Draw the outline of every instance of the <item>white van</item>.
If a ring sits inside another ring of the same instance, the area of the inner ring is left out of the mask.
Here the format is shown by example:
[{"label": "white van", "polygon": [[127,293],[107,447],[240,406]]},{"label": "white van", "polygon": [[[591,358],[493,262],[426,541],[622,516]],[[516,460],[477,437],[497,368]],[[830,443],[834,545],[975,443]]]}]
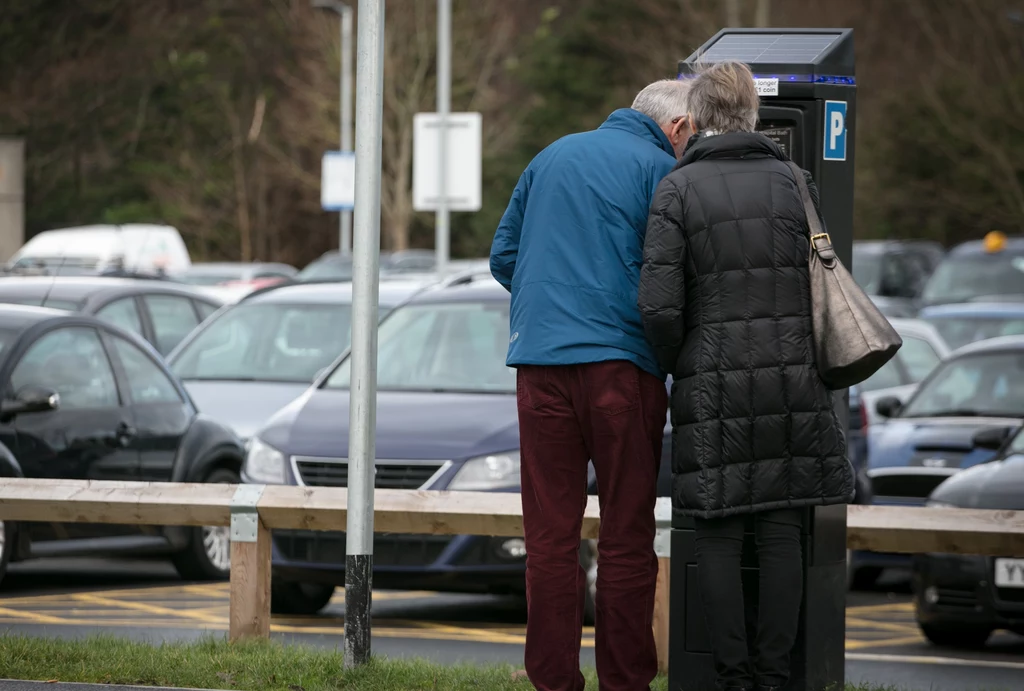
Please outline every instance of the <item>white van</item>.
[{"label": "white van", "polygon": [[179,231],[172,226],[143,224],[125,224],[121,225],[96,225],[44,231],[31,238],[11,259],[5,267],[8,272],[83,273],[101,273],[108,270],[122,269],[133,272],[171,274],[187,270],[191,267],[190,257]]}]

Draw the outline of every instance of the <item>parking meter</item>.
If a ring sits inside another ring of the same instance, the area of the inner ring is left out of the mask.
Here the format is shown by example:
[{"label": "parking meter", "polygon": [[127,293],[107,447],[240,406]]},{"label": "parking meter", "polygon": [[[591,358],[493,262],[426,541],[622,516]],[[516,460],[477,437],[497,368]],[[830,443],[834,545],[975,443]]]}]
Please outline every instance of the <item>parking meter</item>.
[{"label": "parking meter", "polygon": [[[761,100],[758,129],[778,144],[794,162],[811,172],[818,188],[822,215],[839,259],[849,268],[852,259],[855,95],[853,29],[727,29],[720,31],[677,67],[680,79],[694,73],[696,64],[733,60],[744,62],[753,71]],[[803,530],[804,585],[800,629],[792,657],[792,679],[786,688],[795,691],[818,691],[825,688],[843,688],[845,659],[846,533],[846,506],[807,508]],[[671,543],[669,665],[669,690],[714,688],[715,673],[698,585],[693,522],[674,513]],[[744,600],[748,605],[748,640],[753,646],[758,594],[758,568],[752,521],[748,526],[742,559]],[[836,392],[836,409],[845,431],[848,427],[847,395]]]}]

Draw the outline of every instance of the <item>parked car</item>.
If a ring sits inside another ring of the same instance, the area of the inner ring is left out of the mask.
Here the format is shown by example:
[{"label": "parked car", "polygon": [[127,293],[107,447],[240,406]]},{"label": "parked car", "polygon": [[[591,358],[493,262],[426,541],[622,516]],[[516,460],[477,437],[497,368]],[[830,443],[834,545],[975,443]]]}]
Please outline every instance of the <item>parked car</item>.
[{"label": "parked car", "polygon": [[[979,431],[988,428],[999,428],[1006,434],[1020,427],[1024,419],[1024,337],[1012,336],[978,342],[955,351],[925,379],[905,404],[892,395],[876,402],[877,414],[889,419],[886,423],[868,428],[867,474],[871,483],[872,503],[923,506],[927,498],[942,481],[961,470],[992,459],[996,452],[975,445],[972,440]],[[886,566],[909,566],[909,556],[853,552],[851,568],[860,584],[871,583]]]},{"label": "parked car", "polygon": [[855,280],[876,302],[887,316],[906,317],[912,316],[913,303],[919,296],[926,281],[941,261],[945,251],[939,242],[907,240],[886,241],[854,241],[851,271]]},{"label": "parked car", "polygon": [[[133,333],[94,317],[38,307],[0,305],[0,452],[0,475],[7,477],[237,483],[244,452],[242,444],[229,429],[199,414],[181,383],[169,371],[154,348]],[[186,579],[221,579],[228,575],[230,542],[227,528],[148,527],[88,524],[17,523],[0,523],[0,577],[9,562],[33,558],[103,554],[167,555]]]},{"label": "parked car", "polygon": [[923,308],[919,314],[919,318],[935,327],[949,346],[955,349],[974,342],[1002,336],[1015,335],[1024,335],[1024,301],[1018,303],[1012,302],[986,303],[981,302],[940,305]]},{"label": "parked car", "polygon": [[183,338],[220,307],[220,301],[193,288],[165,281],[86,277],[0,277],[0,303],[42,306],[96,316],[142,336],[156,347],[160,355],[167,355]]},{"label": "parked car", "polygon": [[[352,281],[352,258],[350,254],[343,254],[336,251],[329,251],[303,269],[296,279],[303,282]],[[406,250],[395,252],[381,252],[380,257],[380,274],[407,272],[417,273],[433,271],[436,265],[435,253],[431,250]]]},{"label": "parked car", "polygon": [[921,320],[891,319],[890,321],[903,340],[903,345],[893,358],[867,380],[849,389],[849,404],[850,408],[848,446],[851,460],[858,471],[863,470],[867,452],[866,434],[869,427],[882,421],[874,407],[877,400],[891,395],[907,401],[920,382],[924,380],[939,363],[950,354],[950,349],[935,328]]},{"label": "parked car", "polygon": [[7,274],[40,273],[48,275],[97,275],[109,270],[124,270],[146,273],[175,273],[187,270],[191,263],[190,257],[179,231],[171,226],[143,224],[126,224],[122,225],[97,225],[44,231],[31,238],[14,254],[5,267]]},{"label": "parked car", "polygon": [[950,303],[1006,301],[1015,302],[1024,301],[1024,236],[1008,237],[997,231],[992,231],[982,240],[966,242],[956,247],[949,252],[927,282],[921,296],[921,307]]},{"label": "parked car", "polygon": [[[914,556],[913,581],[916,618],[923,635],[936,645],[973,647],[984,645],[994,629],[1008,629],[1024,636],[1024,559],[944,554],[927,554]],[[1006,445],[1000,445],[1000,434],[984,429],[975,438],[974,445],[989,448],[1004,446],[996,458],[954,475],[939,485],[930,496],[929,505],[963,508],[1024,511],[1024,431],[1018,431]]]},{"label": "parked car", "polygon": [[186,271],[173,275],[174,279],[180,282],[204,288],[208,293],[227,303],[234,303],[249,293],[259,289],[283,283],[294,279],[298,273],[297,269],[287,264],[259,262],[247,263],[215,262],[217,263],[195,263]]},{"label": "parked car", "polygon": [[[504,365],[509,334],[509,294],[487,274],[478,274],[421,292],[382,321],[379,333],[375,487],[382,489],[421,489],[515,492],[520,491],[518,423],[515,370]],[[252,439],[243,473],[243,482],[346,487],[350,360],[344,356],[304,394],[275,414]],[[374,586],[465,592],[524,593],[525,548],[522,539],[467,536],[376,535],[374,545]],[[272,608],[281,613],[314,613],[328,602],[336,585],[344,583],[345,535],[334,532],[274,531],[272,540],[273,578]],[[584,543],[580,559],[587,575],[586,613],[592,618],[596,560],[592,543]],[[668,495],[670,431],[666,432],[659,494]],[[590,493],[597,487],[591,470]]]},{"label": "parked car", "polygon": [[[320,372],[331,365],[350,345],[352,283],[284,285],[255,293],[216,315],[185,340],[168,358],[170,367],[183,381],[201,411],[229,425],[244,439],[248,439],[263,422],[279,409],[303,393]],[[381,316],[424,287],[425,282],[417,280],[385,280],[380,283],[378,305]]]}]

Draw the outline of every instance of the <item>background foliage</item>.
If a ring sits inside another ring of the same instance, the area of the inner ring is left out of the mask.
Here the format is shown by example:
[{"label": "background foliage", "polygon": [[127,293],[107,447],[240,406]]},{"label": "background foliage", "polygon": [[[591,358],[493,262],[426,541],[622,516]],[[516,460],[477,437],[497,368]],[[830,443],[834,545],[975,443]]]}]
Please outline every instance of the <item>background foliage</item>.
[{"label": "background foliage", "polygon": [[[322,151],[337,147],[338,19],[303,0],[4,0],[0,5],[0,134],[27,138],[27,231],[92,222],[161,221],[179,226],[196,259],[278,259],[301,265],[336,245],[337,218],[319,207],[319,170]],[[566,133],[594,127],[650,80],[674,76],[676,64],[724,24],[855,27],[858,52],[857,237],[932,237],[951,244],[996,228],[1017,233],[1024,218],[1024,2],[1004,0],[568,0],[454,0],[453,109],[484,112],[484,210],[453,216],[452,252],[459,256],[483,256],[519,173],[537,150]],[[382,243],[386,249],[433,246],[433,215],[414,213],[411,203],[412,115],[435,107],[435,0],[388,0],[385,57],[384,179],[382,193]]]}]

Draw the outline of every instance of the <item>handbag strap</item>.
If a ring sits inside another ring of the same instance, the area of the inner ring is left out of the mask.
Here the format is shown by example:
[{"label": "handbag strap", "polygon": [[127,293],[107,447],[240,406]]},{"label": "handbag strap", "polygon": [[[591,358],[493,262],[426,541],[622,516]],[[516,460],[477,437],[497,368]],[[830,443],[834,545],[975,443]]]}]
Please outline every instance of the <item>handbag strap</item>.
[{"label": "handbag strap", "polygon": [[810,232],[810,240],[811,248],[821,256],[823,260],[830,261],[835,259],[835,254],[828,233],[824,231],[817,209],[814,204],[806,181],[804,171],[795,163],[787,160],[787,165],[793,173],[801,196]]}]

